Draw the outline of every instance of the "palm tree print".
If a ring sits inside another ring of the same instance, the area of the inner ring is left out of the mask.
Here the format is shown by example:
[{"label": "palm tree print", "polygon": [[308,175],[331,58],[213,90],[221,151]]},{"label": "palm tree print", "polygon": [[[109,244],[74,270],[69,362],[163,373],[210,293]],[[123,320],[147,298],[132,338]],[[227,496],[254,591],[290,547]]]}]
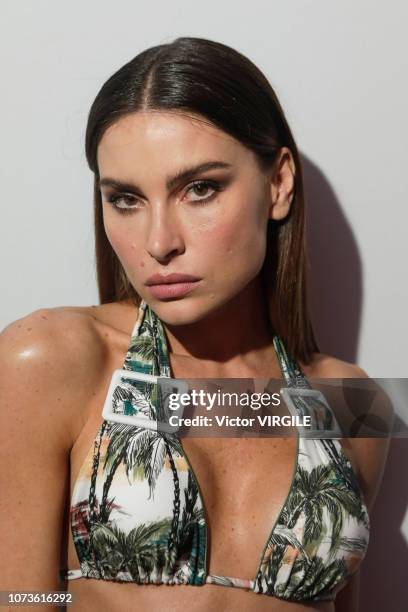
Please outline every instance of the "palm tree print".
[{"label": "palm tree print", "polygon": [[[101,425],[75,484],[71,506],[71,526],[82,574],[90,578],[140,583],[203,585],[209,583],[247,588],[253,591],[293,601],[333,599],[363,559],[368,545],[369,519],[354,471],[338,440],[317,440],[298,437],[298,450],[293,479],[286,499],[264,547],[255,578],[209,575],[207,558],[207,523],[198,482],[177,436],[139,427],[104,421]],[[171,374],[166,335],[160,320],[146,304],[142,304],[137,325],[131,338],[123,369],[167,377]],[[130,414],[142,414],[148,419],[163,420],[163,402],[159,386],[126,378],[125,372],[113,395],[114,411]],[[297,364],[287,355],[282,339],[275,335],[274,346],[287,386],[311,387]]]},{"label": "palm tree print", "polygon": [[[105,471],[108,465],[109,469],[103,488],[102,505],[102,520],[106,519],[105,510],[109,492],[116,470],[122,462],[126,465],[126,474],[142,474],[147,481],[150,489],[149,498],[153,495],[156,481],[164,465],[164,458],[168,459],[173,476],[174,492],[173,515],[172,527],[169,537],[168,546],[170,550],[174,546],[178,525],[180,509],[180,490],[178,474],[173,457],[174,452],[181,457],[179,442],[173,437],[156,431],[118,424],[112,424],[109,445],[107,449],[104,467]],[[148,389],[146,395],[150,418],[157,420],[156,411],[152,402],[153,392],[157,392],[157,385],[142,383]],[[119,398],[125,397],[125,401],[129,401],[134,397],[123,392],[123,388],[119,387],[112,396]],[[140,408],[140,398],[135,404]]]},{"label": "palm tree print", "polygon": [[333,465],[330,463],[325,465],[318,465],[309,472],[300,466],[297,472],[295,482],[296,495],[290,496],[288,503],[282,515],[282,519],[289,528],[294,528],[301,512],[305,513],[305,527],[304,536],[305,542],[311,542],[321,535],[323,523],[323,509],[327,508],[333,527],[332,537],[333,543],[337,542],[343,527],[344,515],[360,517],[361,505],[356,498],[353,491],[349,488],[348,483],[337,477],[333,469]]},{"label": "palm tree print", "polygon": [[168,528],[168,522],[164,520],[148,525],[142,524],[126,533],[121,530],[115,525],[109,525],[102,523],[91,532],[91,545],[96,554],[98,561],[98,568],[104,576],[117,578],[120,573],[131,575],[132,579],[140,582],[142,578],[149,578],[158,560],[159,555],[164,553],[160,547],[152,546],[153,541]]},{"label": "palm tree print", "polygon": [[[341,585],[349,574],[346,561],[342,558],[336,558],[328,563],[329,560],[347,550],[351,554],[355,554],[362,558],[369,540],[365,537],[355,538],[341,536],[345,528],[345,522],[353,519],[366,529],[366,516],[363,509],[361,497],[357,496],[348,478],[338,471],[336,463],[331,459],[328,463],[315,466],[311,470],[298,465],[296,471],[293,485],[278,519],[276,527],[281,527],[290,531],[296,528],[301,531],[302,547],[297,544],[276,540],[276,528],[268,541],[258,573],[256,583],[258,592],[282,596],[281,589],[290,590],[292,599],[304,599],[305,589],[310,592],[311,584],[315,586],[314,597],[320,599],[331,599],[330,593],[327,589],[327,580],[329,588],[333,588],[333,580],[336,579],[336,585]],[[290,573],[291,581],[278,589],[280,581],[279,576],[285,563],[285,556],[289,553],[289,558],[295,558]],[[324,550],[329,547],[326,560],[318,554],[319,550]]]}]

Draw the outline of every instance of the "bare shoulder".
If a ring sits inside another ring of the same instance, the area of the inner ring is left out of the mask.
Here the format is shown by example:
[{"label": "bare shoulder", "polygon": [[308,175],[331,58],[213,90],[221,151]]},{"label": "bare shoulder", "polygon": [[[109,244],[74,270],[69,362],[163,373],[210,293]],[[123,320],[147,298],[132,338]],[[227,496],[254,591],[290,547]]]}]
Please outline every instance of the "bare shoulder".
[{"label": "bare shoulder", "polygon": [[308,378],[368,378],[368,374],[360,367],[356,364],[352,363],[324,354],[315,352],[309,365],[299,363]]},{"label": "bare shoulder", "polygon": [[[32,589],[44,591],[59,589],[58,572],[61,553],[61,531],[70,481],[69,458],[75,435],[91,403],[90,399],[94,389],[99,389],[106,356],[107,344],[102,331],[108,327],[92,317],[86,308],[41,308],[8,324],[0,334],[0,452],[2,501],[1,506],[0,537],[10,555],[0,557],[0,572],[3,589]],[[27,561],[21,564],[22,550]]]},{"label": "bare shoulder", "polygon": [[99,356],[103,348],[103,341],[94,320],[87,309],[82,307],[56,307],[38,309],[12,322],[3,329],[0,335],[0,358],[11,360],[16,367],[23,368],[26,374],[32,369],[44,368],[55,377],[59,375],[66,381],[74,372],[79,372],[85,362],[91,370],[94,363],[94,358]]},{"label": "bare shoulder", "polygon": [[18,393],[25,420],[29,421],[35,418],[45,418],[52,426],[52,435],[59,436],[61,445],[69,449],[75,438],[75,425],[78,416],[86,407],[93,389],[99,386],[108,358],[109,352],[109,344],[103,333],[103,324],[98,323],[87,308],[77,307],[55,307],[38,309],[14,321],[5,327],[0,334],[0,386],[3,398],[9,397],[11,402],[13,397]]},{"label": "bare shoulder", "polygon": [[[389,399],[380,387],[373,380],[373,386],[370,386],[370,392],[375,391],[376,401],[369,404],[369,418],[383,425],[384,435],[365,437],[342,438],[341,443],[355,470],[368,508],[371,509],[377,496],[381,484],[389,449],[389,439],[387,432],[391,432],[394,415],[393,409]],[[335,378],[345,378],[366,379],[370,378],[366,371],[357,365],[337,358],[319,353],[314,353],[312,361],[308,366],[300,364],[306,376],[312,379]],[[359,419],[363,415],[359,414]]]},{"label": "bare shoulder", "polygon": [[53,374],[58,374],[58,363],[62,366],[59,373],[66,379],[67,370],[71,375],[75,372],[80,373],[86,364],[88,376],[100,370],[101,362],[108,352],[124,345],[122,341],[127,341],[135,318],[135,307],[123,302],[118,302],[93,306],[64,306],[38,309],[10,323],[0,332],[0,351],[23,364],[37,365],[46,364],[53,367]]}]

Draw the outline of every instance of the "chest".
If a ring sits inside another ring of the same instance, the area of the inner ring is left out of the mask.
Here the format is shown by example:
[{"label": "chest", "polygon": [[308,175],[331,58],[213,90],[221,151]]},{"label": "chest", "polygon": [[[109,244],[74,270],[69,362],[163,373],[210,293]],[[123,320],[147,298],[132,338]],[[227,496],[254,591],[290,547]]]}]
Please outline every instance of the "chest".
[{"label": "chest", "polygon": [[[203,506],[208,536],[208,568],[210,573],[248,578],[254,578],[267,539],[278,518],[292,484],[298,456],[297,439],[293,437],[282,438],[182,437],[181,442],[186,460],[197,484],[200,500],[196,503]],[[122,463],[117,467],[113,480],[102,476],[102,469],[96,482],[95,494],[103,505],[104,490],[119,503],[133,522],[148,520],[162,510],[162,505],[167,498],[169,517],[174,510],[176,493],[179,488],[179,498],[184,504],[186,482],[183,476],[185,467],[181,461],[176,467],[181,470],[176,484],[172,479],[171,470],[166,468],[161,471],[161,478],[166,477],[166,485],[159,477],[154,499],[150,502],[138,495],[139,486],[147,487],[146,482],[129,487]],[[97,424],[92,418],[82,432],[81,444],[77,446],[73,455],[73,485],[82,464],[81,477],[88,477],[90,482],[79,486],[76,501],[91,498],[93,458],[90,451],[94,446],[94,437]],[[198,367],[195,361],[181,363],[176,359],[171,362],[173,377],[194,378],[205,378],[228,377],[228,373],[220,373]],[[103,465],[106,445],[102,444],[100,462]],[[84,459],[87,448],[88,456]],[[89,469],[84,471],[87,464]]]},{"label": "chest", "polygon": [[[297,437],[276,438],[244,437],[228,437],[205,435],[205,437],[183,437],[181,441],[187,459],[199,485],[207,515],[207,520],[212,529],[223,533],[225,538],[232,537],[235,532],[248,533],[249,525],[260,530],[259,538],[267,535],[267,530],[277,518],[289,489],[297,459]],[[200,386],[216,388],[220,379],[232,376],[212,366],[206,366],[196,360],[169,354],[173,376],[189,379],[196,379],[199,386],[202,379],[214,379],[209,383]],[[248,382],[237,379],[232,389],[238,392],[247,390]],[[254,382],[256,386],[262,387],[261,372]],[[228,407],[219,411],[219,406],[217,402],[217,414],[228,414]],[[279,377],[281,372],[274,372],[274,376]],[[213,431],[204,427],[204,433]],[[246,373],[247,378],[256,375]]]},{"label": "chest", "polygon": [[211,530],[223,535],[223,542],[233,547],[231,540],[238,532],[242,535],[241,544],[249,535],[261,545],[262,538],[266,538],[268,531],[276,520],[285,500],[291,484],[297,457],[297,438],[183,438],[182,443],[184,451],[199,485]]}]

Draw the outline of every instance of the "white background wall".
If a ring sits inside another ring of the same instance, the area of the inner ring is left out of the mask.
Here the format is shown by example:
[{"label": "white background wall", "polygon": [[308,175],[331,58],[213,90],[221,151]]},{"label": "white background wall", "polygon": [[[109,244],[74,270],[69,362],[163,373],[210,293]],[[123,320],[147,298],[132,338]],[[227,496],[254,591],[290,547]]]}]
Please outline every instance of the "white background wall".
[{"label": "white background wall", "polygon": [[[303,157],[309,206],[308,226],[310,237],[312,311],[322,351],[359,363],[373,377],[408,377],[406,347],[408,335],[407,240],[408,213],[407,128],[408,89],[407,84],[408,44],[406,34],[408,6],[403,0],[373,3],[368,0],[288,0],[280,2],[254,0],[250,3],[177,1],[156,3],[90,1],[62,3],[49,0],[2,0],[0,11],[1,119],[1,204],[0,253],[2,264],[2,288],[1,327],[39,307],[66,305],[88,305],[98,303],[94,271],[92,215],[92,178],[84,157],[84,136],[88,109],[101,85],[112,73],[146,47],[170,41],[179,35],[201,36],[229,44],[250,57],[264,71],[277,92]],[[408,575],[407,542],[399,531],[407,505],[407,494],[398,503],[396,534],[398,555],[393,563]],[[394,461],[406,460],[406,441],[400,441]],[[387,609],[399,610],[389,605],[393,593],[387,591]]]}]

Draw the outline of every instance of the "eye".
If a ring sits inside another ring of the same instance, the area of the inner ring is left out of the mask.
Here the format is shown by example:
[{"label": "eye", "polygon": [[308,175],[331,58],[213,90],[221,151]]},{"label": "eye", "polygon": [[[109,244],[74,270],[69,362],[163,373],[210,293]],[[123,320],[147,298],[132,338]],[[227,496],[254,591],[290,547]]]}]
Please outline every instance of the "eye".
[{"label": "eye", "polygon": [[[221,185],[212,180],[203,180],[194,181],[187,190],[187,193],[195,193],[199,198],[187,198],[195,205],[205,204],[215,197],[216,193],[221,192]],[[137,206],[138,198],[132,195],[124,193],[119,193],[109,195],[108,201],[119,214],[131,214],[141,206]],[[210,190],[210,195],[204,195],[209,192]]]},{"label": "eye", "polygon": [[[113,195],[113,194],[108,198],[108,202],[121,214],[127,214],[132,213],[132,211],[138,207],[134,205],[133,206],[129,205],[138,200],[133,196],[127,194],[123,194]],[[122,204],[125,203],[125,205]]]},{"label": "eye", "polygon": [[[206,180],[198,180],[191,185],[187,191],[187,193],[193,191],[200,196],[196,199],[191,199],[191,201],[198,204],[207,202],[213,198],[220,189],[220,185],[214,181]],[[208,190],[212,190],[213,192],[205,197],[200,197],[204,191],[205,194]]]}]

